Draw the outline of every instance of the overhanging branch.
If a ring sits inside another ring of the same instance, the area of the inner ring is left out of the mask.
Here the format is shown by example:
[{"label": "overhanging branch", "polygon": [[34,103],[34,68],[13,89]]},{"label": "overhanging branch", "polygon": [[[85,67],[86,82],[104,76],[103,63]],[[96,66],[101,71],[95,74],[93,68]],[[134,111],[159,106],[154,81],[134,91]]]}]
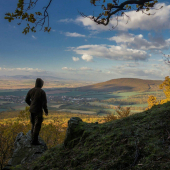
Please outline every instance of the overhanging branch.
[{"label": "overhanging branch", "polygon": [[[139,10],[142,10],[143,14],[145,9],[146,10],[149,11],[150,9],[154,7],[154,6],[157,2],[158,1],[150,0],[127,0],[121,3],[122,4],[118,4],[119,2],[118,0],[114,0],[113,3],[108,3],[107,5],[108,7],[106,8],[103,4],[102,7],[104,12],[100,13],[97,17],[93,16],[86,16],[85,14],[81,13],[80,13],[83,17],[87,17],[94,21],[95,23],[105,25],[103,26],[107,26],[109,23],[112,16],[117,15],[118,15],[117,17],[126,13],[123,12],[126,11],[131,10],[131,6],[128,5],[134,5],[139,6],[134,9],[138,12]],[[92,3],[96,6],[95,2],[97,1],[97,0]],[[147,15],[151,15],[150,13]],[[121,15],[120,13],[121,11]],[[147,14],[146,12],[145,14]]]}]

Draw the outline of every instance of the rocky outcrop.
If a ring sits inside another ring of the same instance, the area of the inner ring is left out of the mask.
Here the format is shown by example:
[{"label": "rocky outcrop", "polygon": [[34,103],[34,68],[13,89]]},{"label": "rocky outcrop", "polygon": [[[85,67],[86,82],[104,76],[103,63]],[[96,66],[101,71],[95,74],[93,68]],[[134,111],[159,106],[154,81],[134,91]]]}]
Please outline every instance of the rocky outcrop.
[{"label": "rocky outcrop", "polygon": [[[20,170],[29,169],[28,167],[30,166],[35,159],[41,156],[47,149],[47,147],[44,141],[39,137],[39,142],[43,145],[32,145],[30,144],[31,140],[31,131],[29,131],[25,136],[21,131],[17,136],[14,145],[14,151],[12,157],[8,163],[8,165],[2,169],[5,170],[10,170],[14,168],[16,170]],[[77,145],[80,141],[85,139],[90,133],[91,129],[89,128],[88,124],[84,122],[78,117],[72,117],[68,122],[68,126],[65,138],[63,145],[60,145],[63,147],[72,148]],[[97,122],[93,124],[96,126]]]},{"label": "rocky outcrop", "polygon": [[78,142],[84,131],[84,130],[81,126],[82,119],[81,119],[78,117],[72,117],[68,122],[68,126],[65,139],[64,142],[64,146],[67,147],[72,147]]},{"label": "rocky outcrop", "polygon": [[25,136],[23,132],[21,132],[19,133],[16,138],[14,145],[14,151],[12,157],[9,161],[7,166],[2,169],[5,170],[9,170],[12,168],[10,167],[15,167],[15,166],[20,164],[22,165],[26,163],[30,163],[36,159],[37,158],[41,156],[47,149],[47,147],[44,141],[39,137],[39,143],[40,141],[41,145],[32,145],[30,144],[31,140],[31,131],[29,131]]}]

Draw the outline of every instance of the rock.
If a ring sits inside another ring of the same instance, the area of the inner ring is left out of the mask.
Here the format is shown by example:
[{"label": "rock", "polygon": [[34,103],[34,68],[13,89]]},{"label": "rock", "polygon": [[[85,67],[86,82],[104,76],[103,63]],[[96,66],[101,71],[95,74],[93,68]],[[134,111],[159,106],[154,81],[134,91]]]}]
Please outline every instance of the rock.
[{"label": "rock", "polygon": [[83,127],[82,129],[81,126],[82,119],[81,119],[78,117],[72,117],[68,122],[68,126],[65,139],[64,142],[64,146],[67,147],[74,147],[75,143],[76,145],[77,143],[80,139],[80,138],[82,135],[84,131]]},{"label": "rock", "polygon": [[25,135],[24,136],[23,132],[21,132],[18,134],[14,143],[14,151],[12,157],[9,161],[7,166],[2,169],[5,170],[9,170],[11,166],[12,167],[16,167],[14,166],[21,164],[30,163],[34,160],[42,155],[47,149],[47,147],[44,141],[39,137],[39,142],[43,145],[32,145],[30,144],[31,140],[31,131],[30,131]]}]

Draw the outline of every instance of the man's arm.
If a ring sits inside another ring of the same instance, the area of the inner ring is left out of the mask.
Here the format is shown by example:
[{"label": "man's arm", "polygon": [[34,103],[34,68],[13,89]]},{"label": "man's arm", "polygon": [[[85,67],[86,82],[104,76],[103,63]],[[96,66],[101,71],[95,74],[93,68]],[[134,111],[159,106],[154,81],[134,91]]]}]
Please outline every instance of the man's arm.
[{"label": "man's arm", "polygon": [[31,103],[31,101],[30,98],[31,100],[30,94],[30,90],[27,94],[26,99],[25,97],[25,101],[30,107]]},{"label": "man's arm", "polygon": [[43,101],[42,106],[44,110],[46,117],[48,114],[47,101],[46,94],[43,90]]}]

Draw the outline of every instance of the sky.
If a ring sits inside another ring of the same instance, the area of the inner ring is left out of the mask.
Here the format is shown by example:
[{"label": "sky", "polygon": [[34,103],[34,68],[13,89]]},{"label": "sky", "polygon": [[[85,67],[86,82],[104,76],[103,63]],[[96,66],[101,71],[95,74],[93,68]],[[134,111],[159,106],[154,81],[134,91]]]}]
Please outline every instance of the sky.
[{"label": "sky", "polygon": [[[155,6],[155,10],[149,12],[154,15],[149,16],[141,12],[131,11],[125,13],[131,18],[121,17],[120,16],[118,26],[114,29],[111,28],[116,25],[116,19],[114,16],[108,26],[98,25],[88,18],[85,18],[80,15],[79,11],[89,16],[94,14],[96,16],[101,10],[100,6],[95,7],[90,4],[90,0],[65,0],[59,1],[53,0],[51,6],[49,7],[50,25],[52,29],[50,33],[45,33],[38,28],[36,33],[31,32],[26,35],[22,34],[23,29],[27,26],[23,21],[21,25],[17,25],[18,21],[7,22],[4,18],[6,12],[14,12],[18,0],[0,0],[0,76],[25,75],[48,76],[55,76],[59,78],[100,82],[118,78],[134,78],[160,80],[164,80],[165,76],[169,76],[170,70],[170,65],[165,63],[163,54],[170,55],[170,2],[162,0]],[[40,0],[36,6],[35,11],[42,11],[42,8],[47,4],[48,0]],[[159,9],[162,5],[164,7]]]}]

